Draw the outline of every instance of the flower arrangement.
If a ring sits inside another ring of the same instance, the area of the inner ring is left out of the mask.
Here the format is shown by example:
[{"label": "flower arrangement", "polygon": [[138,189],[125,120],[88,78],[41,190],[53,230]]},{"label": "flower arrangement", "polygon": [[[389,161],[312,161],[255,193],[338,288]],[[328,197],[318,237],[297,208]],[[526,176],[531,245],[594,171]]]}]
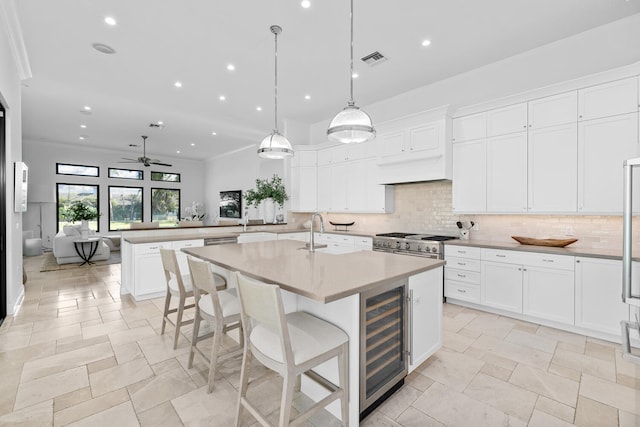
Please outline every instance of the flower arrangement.
[{"label": "flower arrangement", "polygon": [[99,215],[97,209],[93,206],[86,202],[81,200],[79,200],[74,202],[64,210],[63,216],[67,221],[73,222],[85,220],[92,220],[98,218]]},{"label": "flower arrangement", "polygon": [[275,173],[271,179],[256,179],[256,188],[244,192],[244,196],[245,200],[248,205],[258,206],[264,199],[272,198],[277,205],[282,208],[285,202],[288,198],[285,187],[281,178]]},{"label": "flower arrangement", "polygon": [[184,221],[200,221],[207,216],[202,210],[202,204],[198,202],[193,201],[190,207],[185,207],[184,210],[187,215],[181,219]]}]

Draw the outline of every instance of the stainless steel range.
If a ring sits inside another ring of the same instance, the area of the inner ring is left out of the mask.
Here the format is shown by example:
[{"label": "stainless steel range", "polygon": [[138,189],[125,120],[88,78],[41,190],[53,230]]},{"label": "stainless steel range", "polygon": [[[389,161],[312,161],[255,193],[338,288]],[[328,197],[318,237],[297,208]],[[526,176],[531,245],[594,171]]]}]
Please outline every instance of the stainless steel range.
[{"label": "stainless steel range", "polygon": [[377,234],[373,241],[373,250],[377,251],[424,257],[436,259],[443,259],[444,255],[444,247],[443,242],[448,240],[457,239],[457,237],[444,235],[405,233],[393,232],[395,233],[387,233]]}]

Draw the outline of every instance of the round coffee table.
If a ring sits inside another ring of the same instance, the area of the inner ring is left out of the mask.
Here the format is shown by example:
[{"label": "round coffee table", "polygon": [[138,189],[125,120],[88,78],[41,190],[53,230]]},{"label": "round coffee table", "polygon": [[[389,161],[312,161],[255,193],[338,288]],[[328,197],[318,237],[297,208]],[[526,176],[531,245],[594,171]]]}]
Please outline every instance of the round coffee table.
[{"label": "round coffee table", "polygon": [[91,260],[95,254],[99,245],[102,240],[102,237],[92,237],[85,239],[77,239],[73,240],[75,250],[79,257],[84,261],[79,265],[89,264],[93,264]]}]

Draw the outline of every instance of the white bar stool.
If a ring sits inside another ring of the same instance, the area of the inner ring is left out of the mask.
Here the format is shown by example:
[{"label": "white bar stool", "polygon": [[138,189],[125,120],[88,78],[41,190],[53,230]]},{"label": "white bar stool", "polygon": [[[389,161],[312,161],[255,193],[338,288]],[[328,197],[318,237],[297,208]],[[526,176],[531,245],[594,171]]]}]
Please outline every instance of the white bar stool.
[{"label": "white bar stool", "polygon": [[[242,343],[242,334],[240,314],[240,305],[237,296],[236,289],[217,290],[226,287],[226,280],[221,276],[212,272],[209,263],[197,260],[191,256],[188,256],[188,264],[192,280],[195,303],[195,314],[188,368],[192,368],[195,350],[210,364],[208,379],[208,393],[212,393],[217,364],[220,359],[234,356],[242,352],[242,346],[220,354],[223,333],[240,327],[240,339]],[[209,359],[197,346],[197,342],[213,336],[213,344]],[[208,321],[214,325],[214,331],[198,337],[201,320]]]},{"label": "white bar stool", "polygon": [[[171,323],[175,328],[175,332],[173,349],[176,350],[181,326],[193,323],[193,319],[182,321],[183,315],[185,309],[193,308],[196,304],[185,305],[186,298],[193,296],[193,288],[190,275],[181,275],[175,251],[171,249],[160,249],[160,252],[167,285],[167,292],[166,296],[161,330],[161,334],[164,334],[165,328],[167,322]],[[179,298],[178,306],[173,309],[169,309],[172,296]],[[177,317],[175,323],[170,319],[168,314],[177,313]]]},{"label": "white bar stool", "polygon": [[[246,398],[249,381],[249,369],[252,357],[284,378],[280,409],[279,426],[298,425],[315,413],[335,400],[340,399],[342,424],[348,427],[348,335],[335,325],[304,312],[294,312],[285,315],[279,286],[259,282],[236,272],[244,333],[244,351],[241,371],[239,399],[236,417],[236,426],[240,426],[243,409],[247,409],[264,427],[270,425],[265,416]],[[303,373],[327,389],[330,394],[293,419],[290,419],[294,389],[299,389],[300,377]],[[310,369],[334,357],[338,357],[339,385],[334,384]],[[261,381],[259,377],[250,383]]]}]

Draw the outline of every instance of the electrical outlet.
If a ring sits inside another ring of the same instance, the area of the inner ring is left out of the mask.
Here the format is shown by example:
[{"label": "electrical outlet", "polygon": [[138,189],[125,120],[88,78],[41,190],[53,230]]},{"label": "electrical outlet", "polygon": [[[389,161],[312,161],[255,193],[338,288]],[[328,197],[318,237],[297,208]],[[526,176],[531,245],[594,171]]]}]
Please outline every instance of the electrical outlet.
[{"label": "electrical outlet", "polygon": [[573,236],[574,234],[573,227],[569,226],[562,228],[562,233],[566,236]]}]

